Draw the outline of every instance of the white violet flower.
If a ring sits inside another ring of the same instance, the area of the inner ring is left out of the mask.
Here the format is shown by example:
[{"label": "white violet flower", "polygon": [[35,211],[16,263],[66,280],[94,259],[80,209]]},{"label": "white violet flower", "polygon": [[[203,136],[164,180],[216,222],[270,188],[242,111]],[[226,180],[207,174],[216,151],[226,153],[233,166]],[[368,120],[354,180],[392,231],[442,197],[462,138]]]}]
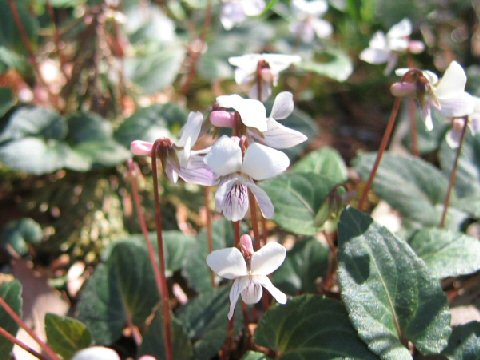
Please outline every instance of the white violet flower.
[{"label": "white violet flower", "polygon": [[253,84],[253,86],[249,92],[249,96],[252,98],[258,99],[258,86],[256,77],[259,70],[262,81],[261,88],[262,86],[261,100],[265,100],[270,96],[272,84],[276,86],[278,82],[279,73],[292,65],[300,62],[301,58],[296,55],[268,54],[247,54],[247,55],[231,57],[228,60],[230,64],[236,67],[235,72],[235,80],[238,85]]},{"label": "white violet flower", "polygon": [[220,276],[230,280],[234,280],[230,293],[230,309],[227,316],[229,320],[233,317],[235,306],[240,296],[245,303],[250,305],[258,302],[262,296],[262,287],[264,287],[275,299],[279,304],[285,304],[287,299],[285,294],[275,287],[267,276],[276,270],[283,262],[286,256],[286,251],[285,247],[278,243],[271,242],[255,252],[252,247],[244,244],[252,241],[248,235],[243,235],[241,240],[243,255],[239,249],[232,247],[214,251],[207,256],[207,263],[210,268]]},{"label": "white violet flower", "polygon": [[[446,135],[446,141],[448,145],[452,148],[457,148],[460,144],[461,136],[465,122],[465,118],[454,118],[452,121],[452,127]],[[476,97],[473,97],[474,101],[474,107],[473,111],[470,115],[467,120],[467,125],[473,135],[480,133],[480,98]]]},{"label": "white violet flower", "polygon": [[315,35],[322,39],[330,36],[332,32],[332,25],[327,21],[320,18],[327,11],[328,7],[327,2],[323,0],[308,1],[304,0],[293,0],[292,6],[295,22],[291,25],[291,29],[303,42],[308,43],[312,42]]},{"label": "white violet flower", "polygon": [[404,19],[389,30],[387,34],[379,31],[375,33],[369,43],[369,47],[361,52],[360,57],[363,60],[371,64],[379,64],[388,63],[384,74],[389,74],[396,65],[399,53],[407,52],[416,53],[421,53],[424,49],[424,44],[420,41],[410,40],[409,37],[412,32],[412,24],[408,19]]},{"label": "white violet flower", "polygon": [[223,0],[222,3],[223,3],[220,20],[223,26],[227,30],[229,30],[238,24],[242,23],[247,17],[252,16],[257,16],[261,14],[265,8],[265,0]]},{"label": "white violet flower", "polygon": [[223,135],[214,144],[204,160],[207,165],[221,180],[215,196],[217,210],[222,212],[227,219],[233,221],[239,221],[245,216],[249,206],[248,189],[252,192],[264,217],[272,219],[274,212],[273,205],[265,191],[255,184],[253,180],[262,180],[271,178],[278,175],[286,170],[290,163],[289,158],[282,152],[254,142],[247,148],[243,157],[239,137],[230,137]]},{"label": "white violet flower", "polygon": [[[215,184],[218,180],[214,173],[204,164],[203,159],[208,149],[197,151],[192,151],[192,148],[196,142],[200,134],[203,122],[203,115],[199,112],[190,112],[186,123],[182,129],[180,138],[175,144],[169,139],[164,139],[164,143],[162,161],[165,173],[171,182],[177,182],[179,177],[188,182],[209,186]],[[141,140],[134,140],[131,144],[131,150],[134,155],[150,155],[154,143]]]},{"label": "white violet flower", "polygon": [[116,352],[111,349],[100,346],[94,346],[89,348],[81,350],[74,355],[72,360],[120,360],[119,356]]}]

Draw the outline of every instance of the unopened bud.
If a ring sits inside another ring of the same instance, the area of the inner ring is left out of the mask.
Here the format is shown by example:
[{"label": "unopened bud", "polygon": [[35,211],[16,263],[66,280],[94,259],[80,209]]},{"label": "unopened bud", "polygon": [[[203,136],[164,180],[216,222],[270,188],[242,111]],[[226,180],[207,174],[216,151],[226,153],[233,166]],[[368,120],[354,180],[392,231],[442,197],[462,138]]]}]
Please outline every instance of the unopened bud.
[{"label": "unopened bud", "polygon": [[408,44],[408,49],[410,53],[417,54],[423,52],[425,48],[425,44],[421,41],[417,40],[410,40]]},{"label": "unopened bud", "polygon": [[245,234],[241,236],[240,241],[240,249],[244,257],[248,259],[249,258],[254,254],[254,251],[251,237],[247,234]]},{"label": "unopened bud", "polygon": [[399,97],[411,96],[415,96],[416,94],[417,89],[415,84],[414,83],[404,82],[397,82],[393,84],[392,84],[390,88],[390,91],[394,96]]},{"label": "unopened bud", "polygon": [[135,140],[131,142],[131,152],[135,155],[150,155],[152,149],[153,143],[140,140]]},{"label": "unopened bud", "polygon": [[222,110],[215,110],[211,112],[210,117],[211,124],[217,127],[226,127],[231,128],[235,126],[235,118],[234,113],[228,111]]}]

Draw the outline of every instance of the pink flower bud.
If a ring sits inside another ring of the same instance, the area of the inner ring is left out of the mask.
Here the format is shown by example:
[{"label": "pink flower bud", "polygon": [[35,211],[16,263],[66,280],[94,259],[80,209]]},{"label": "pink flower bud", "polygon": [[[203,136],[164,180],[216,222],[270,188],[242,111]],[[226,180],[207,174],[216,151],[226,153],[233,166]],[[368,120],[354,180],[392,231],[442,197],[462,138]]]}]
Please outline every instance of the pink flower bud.
[{"label": "pink flower bud", "polygon": [[269,82],[273,82],[274,78],[275,77],[270,68],[263,68],[261,71],[261,76],[264,81]]},{"label": "pink flower bud", "polygon": [[416,86],[414,83],[406,82],[397,82],[393,84],[392,84],[390,88],[391,94],[397,97],[414,96],[416,93]]},{"label": "pink flower bud", "polygon": [[421,41],[417,40],[410,40],[408,44],[408,49],[411,53],[416,54],[423,52],[425,48],[425,44]]},{"label": "pink flower bud", "polygon": [[228,111],[222,110],[215,110],[213,111],[212,111],[210,116],[210,120],[213,125],[217,127],[226,127],[231,128],[235,126],[235,118],[233,113]]},{"label": "pink flower bud", "polygon": [[135,140],[131,142],[131,152],[135,155],[150,155],[153,144],[153,143],[148,142],[140,140]]},{"label": "pink flower bud", "polygon": [[241,236],[240,241],[240,249],[245,258],[250,258],[254,253],[254,251],[251,237],[247,234],[245,234]]}]

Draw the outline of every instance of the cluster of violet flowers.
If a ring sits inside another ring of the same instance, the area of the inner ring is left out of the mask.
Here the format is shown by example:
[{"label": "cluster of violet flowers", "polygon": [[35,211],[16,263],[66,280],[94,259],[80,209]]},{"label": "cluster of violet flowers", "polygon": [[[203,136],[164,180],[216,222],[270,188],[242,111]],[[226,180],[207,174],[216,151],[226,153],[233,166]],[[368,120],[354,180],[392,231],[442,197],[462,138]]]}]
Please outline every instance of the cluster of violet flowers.
[{"label": "cluster of violet flowers", "polygon": [[[294,110],[293,95],[286,90],[277,94],[269,115],[261,100],[269,97],[273,85],[277,84],[279,73],[299,61],[300,57],[275,54],[249,54],[228,59],[236,67],[235,76],[236,82],[250,88],[249,94],[255,98],[244,98],[238,94],[218,96],[209,114],[209,122],[205,121],[203,113],[191,111],[177,141],[170,139],[159,139],[153,143],[136,139],[130,144],[133,155],[150,155],[153,160],[157,158],[161,161],[165,174],[170,181],[176,183],[179,178],[189,183],[207,186],[217,186],[215,197],[216,210],[233,223],[235,230],[235,247],[211,251],[207,258],[207,264],[218,276],[234,281],[230,293],[231,306],[227,318],[232,319],[237,301],[240,296],[246,304],[254,304],[262,298],[262,287],[268,290],[278,303],[286,304],[286,295],[276,288],[267,276],[277,269],[287,256],[285,246],[275,242],[261,245],[256,214],[257,205],[264,219],[271,219],[274,214],[274,207],[268,195],[256,182],[270,179],[284,172],[291,165],[288,156],[280,150],[296,146],[308,138],[300,132],[282,125],[280,121],[287,118]],[[210,146],[198,150],[198,139],[212,128],[229,128],[232,135],[222,135]],[[249,234],[240,235],[240,223],[247,215],[250,208],[250,220],[254,229],[254,245]]]}]

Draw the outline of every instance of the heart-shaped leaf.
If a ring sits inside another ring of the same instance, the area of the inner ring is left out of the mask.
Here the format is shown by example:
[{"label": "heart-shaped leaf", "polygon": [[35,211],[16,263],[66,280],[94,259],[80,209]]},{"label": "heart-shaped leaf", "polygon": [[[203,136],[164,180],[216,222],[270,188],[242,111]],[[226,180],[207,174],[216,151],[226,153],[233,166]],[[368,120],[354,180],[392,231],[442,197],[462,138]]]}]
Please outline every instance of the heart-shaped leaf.
[{"label": "heart-shaped leaf", "polygon": [[347,168],[340,154],[335,150],[328,147],[323,148],[312,152],[297,162],[292,170],[295,172],[308,172],[327,177],[332,180],[340,183],[347,180]]},{"label": "heart-shaped leaf", "polygon": [[68,317],[61,316],[54,314],[46,314],[45,319],[45,330],[47,337],[48,343],[55,352],[60,355],[66,360],[70,360],[76,352],[92,345],[92,338],[90,333],[85,325],[79,321]]},{"label": "heart-shaped leaf", "polygon": [[287,305],[277,305],[271,308],[261,319],[255,334],[255,343],[273,349],[277,354],[276,359],[282,360],[301,359],[314,359],[319,360],[352,358],[359,359],[376,359],[375,355],[369,351],[365,344],[361,341],[349,320],[345,309],[341,303],[330,299],[309,295],[304,295],[288,301]]},{"label": "heart-shaped leaf", "polygon": [[464,234],[446,230],[431,228],[433,229],[423,229],[415,233],[413,237],[408,241],[410,245],[416,253],[426,264],[432,275],[438,278],[453,277],[467,274],[475,272],[480,269],[480,242],[475,238]]},{"label": "heart-shaped leaf", "polygon": [[346,305],[351,321],[361,337],[373,352],[385,359],[413,359],[406,345],[409,340],[424,354],[439,353],[446,345],[451,332],[450,323],[450,314],[446,297],[437,278],[431,276],[423,261],[419,259],[405,241],[397,238],[385,228],[377,224],[367,215],[351,207],[343,212],[339,225],[339,265],[338,274],[342,297]]},{"label": "heart-shaped leaf", "polygon": [[[14,281],[4,282],[0,283],[0,296],[17,314],[22,315],[22,300],[21,296],[22,288],[20,283],[16,280]],[[16,322],[6,313],[4,309],[0,307],[0,324],[6,331],[15,336],[19,328]],[[2,336],[0,338],[0,354],[4,355],[8,359],[13,347],[13,344]]]}]

